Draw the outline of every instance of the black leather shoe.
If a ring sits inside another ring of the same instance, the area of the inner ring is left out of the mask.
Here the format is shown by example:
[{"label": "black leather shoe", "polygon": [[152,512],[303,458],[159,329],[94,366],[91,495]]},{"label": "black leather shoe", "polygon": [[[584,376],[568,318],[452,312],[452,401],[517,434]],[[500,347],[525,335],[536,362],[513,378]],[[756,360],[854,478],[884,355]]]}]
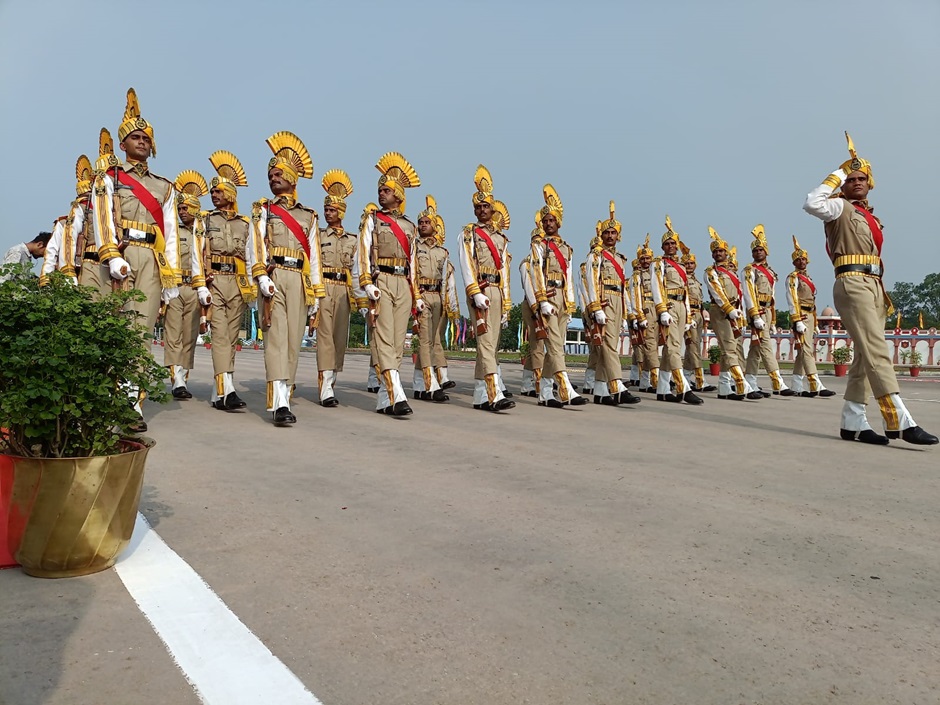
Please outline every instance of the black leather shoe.
[{"label": "black leather shoe", "polygon": [[441,403],[449,401],[449,396],[441,389],[439,389],[430,394],[430,400],[436,403]]},{"label": "black leather shoe", "polygon": [[193,395],[190,393],[186,387],[177,387],[172,390],[171,394],[173,398],[181,400],[191,399]]},{"label": "black leather shoe", "polygon": [[917,445],[933,445],[939,443],[940,439],[936,436],[927,432],[917,425],[900,431],[887,431],[886,436],[890,439],[896,439],[900,438],[906,442]]},{"label": "black leather shoe", "polygon": [[784,397],[789,397],[796,396],[796,392],[791,389],[787,388],[788,389],[784,389],[777,391],[772,392],[774,395],[778,395]]},{"label": "black leather shoe", "polygon": [[739,394],[733,393],[735,394],[723,395],[719,394],[717,398],[723,400],[725,399],[730,400],[735,400],[740,401],[746,398],[744,394]]},{"label": "black leather shoe", "polygon": [[287,407],[280,407],[274,411],[274,425],[281,427],[288,426],[296,423],[296,418]]},{"label": "black leather shoe", "polygon": [[568,402],[573,406],[580,406],[588,404],[588,399],[583,396],[575,396]]},{"label": "black leather shoe", "polygon": [[817,396],[819,392],[802,391],[800,394],[801,397],[812,398]]},{"label": "black leather shoe", "polygon": [[510,392],[507,390],[502,391],[504,398],[511,399],[514,395]]},{"label": "black leather shoe", "polygon": [[613,406],[616,406],[620,404],[619,398],[619,394],[615,396],[603,396],[594,395],[594,402],[598,404]]},{"label": "black leather shoe", "polygon": [[400,416],[404,416],[409,415],[413,413],[413,411],[406,401],[396,402],[393,406],[387,408],[392,410],[390,414],[397,417]]},{"label": "black leather shoe", "polygon": [[833,391],[828,389],[823,389],[818,392],[819,396],[822,397],[829,397],[836,396],[836,392]]},{"label": "black leather shoe", "polygon": [[705,392],[713,392],[717,391],[717,387],[714,385],[704,385],[706,386],[702,387],[700,391]]},{"label": "black leather shoe", "polygon": [[[372,393],[378,393],[379,389],[379,387],[367,387],[367,392]],[[382,413],[381,411],[378,413]]]},{"label": "black leather shoe", "polygon": [[619,394],[619,398],[618,402],[621,404],[637,404],[641,402],[641,398],[634,395],[630,392],[625,390]]},{"label": "black leather shoe", "polygon": [[224,409],[227,411],[231,411],[241,409],[246,407],[246,403],[238,397],[237,393],[233,392],[225,396],[223,403]]},{"label": "black leather shoe", "polygon": [[442,389],[447,390],[455,387],[456,386],[456,382],[451,380],[447,380],[449,381],[444,382],[441,386]]},{"label": "black leather shoe", "polygon": [[499,400],[495,402],[491,405],[491,411],[498,412],[504,411],[515,407],[515,403],[511,400],[504,397],[504,398]]},{"label": "black leather shoe", "polygon": [[602,402],[602,397],[598,395],[593,395],[593,403],[596,404],[601,404]]},{"label": "black leather shoe", "polygon": [[643,393],[655,394],[655,388],[651,387],[647,387],[645,388],[640,388],[639,387],[638,392]]},{"label": "black leather shoe", "polygon": [[592,395],[593,393],[593,388],[585,387],[583,387],[581,391],[582,394],[587,395]]},{"label": "black leather shoe", "polygon": [[431,400],[431,393],[426,391],[418,392],[420,391],[415,391],[413,394],[414,399],[418,400],[429,401]]},{"label": "black leather shoe", "polygon": [[492,411],[492,407],[488,401],[481,404],[473,404],[473,408],[477,410]]},{"label": "black leather shoe", "polygon": [[840,435],[843,440],[852,441],[859,441],[863,443],[878,445],[889,445],[889,438],[879,435],[875,431],[868,429],[859,432],[840,429]]},{"label": "black leather shoe", "polygon": [[126,429],[129,432],[137,434],[144,433],[148,431],[148,425],[145,420],[141,417],[138,421],[127,426]]},{"label": "black leather shoe", "polygon": [[670,393],[667,394],[657,394],[656,397],[658,401],[677,402],[681,402],[682,398]]},{"label": "black leather shoe", "polygon": [[539,401],[537,406],[544,406],[550,408],[559,408],[559,409],[564,407],[563,403],[553,398],[546,401]]},{"label": "black leather shoe", "polygon": [[770,392],[766,392],[762,390],[757,390],[759,391],[755,392],[761,396],[756,398],[768,398],[772,395],[771,394]]},{"label": "black leather shoe", "polygon": [[687,391],[680,400],[692,405],[700,405],[705,402],[691,391]]},{"label": "black leather shoe", "polygon": [[526,397],[536,398],[538,397],[538,393],[536,391],[532,390],[530,391],[520,392],[520,395]]},{"label": "black leather shoe", "polygon": [[322,407],[330,408],[337,407],[339,404],[338,400],[334,397],[330,397],[320,402]]},{"label": "black leather shoe", "polygon": [[753,391],[745,395],[745,398],[751,400],[758,400],[769,397],[771,395],[766,392],[757,391]]}]

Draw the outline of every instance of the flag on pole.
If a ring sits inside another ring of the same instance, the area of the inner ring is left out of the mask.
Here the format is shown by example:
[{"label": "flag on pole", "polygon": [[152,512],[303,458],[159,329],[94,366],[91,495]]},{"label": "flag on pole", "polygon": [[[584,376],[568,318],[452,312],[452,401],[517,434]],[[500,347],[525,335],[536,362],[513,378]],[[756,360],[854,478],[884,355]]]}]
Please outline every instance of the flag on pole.
[{"label": "flag on pole", "polygon": [[919,327],[922,331],[924,328],[924,322],[922,309],[919,313]]},{"label": "flag on pole", "polygon": [[896,329],[900,329],[901,328],[902,318],[902,311],[898,309],[898,314],[896,324]]}]

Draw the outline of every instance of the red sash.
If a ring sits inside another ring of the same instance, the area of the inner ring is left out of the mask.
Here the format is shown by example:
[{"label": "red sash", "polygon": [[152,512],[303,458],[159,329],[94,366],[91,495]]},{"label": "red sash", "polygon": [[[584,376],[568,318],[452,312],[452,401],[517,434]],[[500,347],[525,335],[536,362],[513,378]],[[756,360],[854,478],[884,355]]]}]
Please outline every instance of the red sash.
[{"label": "red sash", "polygon": [[878,222],[868,210],[858,206],[853,203],[853,207],[864,217],[871,231],[875,245],[879,255],[881,254],[883,243],[883,233]]},{"label": "red sash", "polygon": [[770,271],[766,267],[756,264],[751,265],[763,274],[768,280],[772,288],[775,284],[775,280]]},{"label": "red sash", "polygon": [[162,237],[165,233],[165,223],[161,204],[157,200],[145,186],[126,172],[119,168],[115,168],[112,173],[119,182],[130,187],[133,193],[151,216],[156,226],[160,231]]},{"label": "red sash", "polygon": [[568,268],[567,261],[556,244],[550,240],[546,239],[546,244],[551,250],[555,256],[562,270],[563,273],[567,278],[568,274]]},{"label": "red sash", "polygon": [[502,267],[502,262],[497,248],[494,243],[485,230],[479,227],[474,228],[476,234],[484,240],[491,254],[496,269],[501,271]]},{"label": "red sash", "polygon": [[740,281],[736,275],[729,270],[719,265],[715,265],[715,269],[729,277],[734,285],[739,299],[741,298],[742,293]]},{"label": "red sash", "polygon": [[280,206],[269,202],[268,205],[269,211],[281,218],[287,228],[299,242],[309,261],[311,256],[309,240],[308,236],[304,233],[303,229],[293,216],[287,210]]},{"label": "red sash", "polygon": [[685,270],[685,268],[669,258],[664,257],[663,261],[671,265],[679,274],[685,285],[687,286],[687,273]]},{"label": "red sash", "polygon": [[612,265],[615,269],[618,275],[622,285],[625,283],[625,275],[622,267],[610,253],[606,250],[602,250],[602,256],[608,260]]},{"label": "red sash", "polygon": [[388,225],[397,239],[405,254],[404,259],[409,260],[411,255],[409,238],[398,224],[396,220],[390,216],[376,210],[374,215],[379,220]]},{"label": "red sash", "polygon": [[815,297],[816,289],[812,281],[807,277],[802,274],[797,274],[799,279],[803,281],[811,290]]}]

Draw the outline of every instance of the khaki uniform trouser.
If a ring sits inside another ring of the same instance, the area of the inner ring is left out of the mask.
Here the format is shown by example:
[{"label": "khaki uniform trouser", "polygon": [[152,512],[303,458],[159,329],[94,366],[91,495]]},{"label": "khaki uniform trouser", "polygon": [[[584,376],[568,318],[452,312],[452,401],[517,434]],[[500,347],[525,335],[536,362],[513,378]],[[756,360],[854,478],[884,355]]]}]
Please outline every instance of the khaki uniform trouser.
[{"label": "khaki uniform trouser", "polygon": [[299,355],[307,322],[307,308],[301,270],[275,268],[270,275],[276,289],[271,302],[271,326],[264,333],[264,360],[267,381],[286,380],[289,386],[294,384],[297,370]]},{"label": "khaki uniform trouser", "polygon": [[796,354],[794,359],[793,376],[805,376],[818,374],[815,356],[815,339],[812,330],[808,328],[803,337],[807,344],[807,348],[800,346],[796,348]]},{"label": "khaki uniform trouser", "polygon": [[97,292],[96,298],[101,298],[111,293],[111,281],[110,272],[108,266],[91,260],[83,260],[79,277],[79,284],[82,286],[90,287]]},{"label": "khaki uniform trouser", "polygon": [[702,365],[701,348],[704,329],[704,320],[700,310],[694,310],[692,316],[692,320],[696,326],[690,330],[686,341],[686,345],[683,358],[683,369],[690,371],[701,369]]},{"label": "khaki uniform trouser", "polygon": [[[234,372],[235,348],[246,308],[246,304],[238,288],[235,275],[217,273],[208,287],[212,298],[211,307],[211,349],[214,375]],[[264,335],[265,349],[269,345],[267,331]]]},{"label": "khaki uniform trouser", "polygon": [[442,343],[442,336],[446,319],[443,315],[443,306],[440,292],[422,292],[421,297],[425,304],[425,308],[419,319],[419,333],[418,366],[422,368],[447,366]]},{"label": "khaki uniform trouser", "polygon": [[606,316],[606,323],[604,329],[604,342],[602,346],[591,346],[592,354],[596,355],[595,380],[603,382],[609,382],[621,379],[622,375],[621,363],[619,353],[620,333],[623,319],[622,302],[621,295],[612,296],[603,309]]},{"label": "khaki uniform trouser", "polygon": [[641,355],[642,359],[642,370],[649,371],[659,367],[658,337],[659,333],[657,320],[655,309],[645,312],[647,323],[647,327],[640,330],[643,336],[642,351]]},{"label": "khaki uniform trouser", "polygon": [[317,335],[317,346],[316,351],[318,371],[342,371],[348,338],[351,312],[346,282],[325,281],[326,295],[320,302]]},{"label": "khaki uniform trouser", "polygon": [[[146,299],[142,301],[130,301],[124,306],[124,311],[132,311],[138,314],[138,321],[144,328],[148,336],[152,336],[154,327],[158,318],[161,301],[162,288],[159,268],[156,262],[155,252],[148,248],[129,244],[122,255],[132,269],[128,277],[130,288],[138,289],[146,295]],[[107,280],[110,287],[110,274]]]},{"label": "khaki uniform trouser", "polygon": [[200,324],[200,307],[196,291],[187,284],[179,286],[180,295],[167,304],[164,321],[164,366],[178,365],[187,370],[192,369],[194,364],[194,352]]},{"label": "khaki uniform trouser", "polygon": [[411,286],[406,277],[381,272],[374,283],[381,293],[381,298],[374,303],[378,314],[377,324],[370,332],[370,347],[373,359],[380,372],[399,369],[401,362],[413,301]]},{"label": "khaki uniform trouser", "polygon": [[[759,315],[765,323],[763,330],[757,331],[752,327],[751,343],[747,354],[745,374],[757,376],[761,361],[768,373],[777,372],[779,369],[770,332],[775,328],[774,312],[771,308]],[[754,338],[755,334],[759,342],[755,344]]]},{"label": "khaki uniform trouser", "polygon": [[[498,285],[489,285],[482,292],[489,300],[489,306],[486,319],[488,329],[485,334],[476,336],[477,350],[474,379],[485,379],[487,375],[498,373],[497,351],[501,332],[502,300],[501,290]],[[470,324],[475,327],[475,308],[471,297],[467,297]]]},{"label": "khaki uniform trouser", "polygon": [[834,304],[842,319],[842,323],[853,341],[853,360],[849,369],[844,400],[865,404],[872,393],[877,399],[889,394],[899,393],[899,386],[884,334],[885,308],[884,294],[881,282],[876,278],[864,276],[851,276],[838,279],[834,282],[833,293]]},{"label": "khaki uniform trouser", "polygon": [[546,352],[542,374],[543,378],[551,377],[557,373],[566,371],[565,354],[565,345],[567,333],[567,326],[568,316],[566,310],[565,293],[563,287],[557,287],[553,296],[547,299],[556,309],[556,315],[544,317],[545,327],[548,333],[548,337],[546,341]]},{"label": "khaki uniform trouser", "polygon": [[662,348],[660,367],[662,372],[682,369],[682,349],[684,338],[684,331],[687,314],[685,302],[668,300],[667,310],[673,320],[666,333],[666,341]]},{"label": "khaki uniform trouser", "polygon": [[538,340],[536,336],[535,317],[526,299],[521,305],[522,311],[522,320],[527,332],[528,340],[530,351],[525,364],[524,369],[531,371],[534,370],[541,370],[544,365],[545,353],[545,345],[543,340]]},{"label": "khaki uniform trouser", "polygon": [[710,307],[710,325],[717,338],[717,343],[721,349],[721,371],[727,371],[733,366],[741,367],[743,357],[740,345],[744,345],[740,338],[735,338],[731,322],[717,305],[713,304]]}]

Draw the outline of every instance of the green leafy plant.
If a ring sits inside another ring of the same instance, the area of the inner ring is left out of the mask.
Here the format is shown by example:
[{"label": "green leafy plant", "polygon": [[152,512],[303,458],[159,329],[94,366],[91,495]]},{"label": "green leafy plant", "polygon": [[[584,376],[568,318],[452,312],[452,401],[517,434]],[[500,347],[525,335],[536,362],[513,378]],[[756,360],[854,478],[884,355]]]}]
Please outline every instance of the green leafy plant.
[{"label": "green leafy plant", "polygon": [[136,388],[158,403],[167,399],[164,383],[165,369],[154,360],[146,333],[122,307],[130,300],[145,300],[142,291],[116,292],[96,301],[93,289],[71,285],[65,276],[53,272],[47,286],[40,288],[36,277],[18,277],[0,284],[0,428],[6,429],[0,441],[0,451],[27,457],[85,457],[120,453],[122,430],[140,419],[128,400],[127,388]]},{"label": "green leafy plant", "polygon": [[410,343],[410,347],[412,354],[417,354],[419,350],[420,346],[420,338],[418,334],[412,334]]},{"label": "green leafy plant", "polygon": [[529,341],[523,341],[519,349],[520,357],[522,360],[528,357],[531,351],[531,347]]},{"label": "green leafy plant", "polygon": [[708,348],[708,359],[711,364],[716,364],[720,362],[721,358],[721,348],[717,345],[713,345]]},{"label": "green leafy plant", "polygon": [[852,349],[847,346],[841,346],[834,349],[832,353],[833,361],[836,364],[849,364],[852,359]]},{"label": "green leafy plant", "polygon": [[903,349],[900,353],[900,357],[903,364],[913,367],[920,367],[923,360],[921,353],[914,349]]}]

